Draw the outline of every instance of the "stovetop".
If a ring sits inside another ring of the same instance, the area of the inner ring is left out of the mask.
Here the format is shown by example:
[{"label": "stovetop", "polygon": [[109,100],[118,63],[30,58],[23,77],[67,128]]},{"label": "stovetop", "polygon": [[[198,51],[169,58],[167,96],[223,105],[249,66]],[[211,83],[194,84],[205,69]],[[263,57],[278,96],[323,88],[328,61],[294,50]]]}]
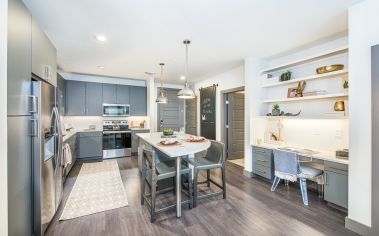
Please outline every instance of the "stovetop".
[{"label": "stovetop", "polygon": [[103,121],[103,131],[126,131],[130,130],[128,121],[113,120],[106,120],[108,121]]}]

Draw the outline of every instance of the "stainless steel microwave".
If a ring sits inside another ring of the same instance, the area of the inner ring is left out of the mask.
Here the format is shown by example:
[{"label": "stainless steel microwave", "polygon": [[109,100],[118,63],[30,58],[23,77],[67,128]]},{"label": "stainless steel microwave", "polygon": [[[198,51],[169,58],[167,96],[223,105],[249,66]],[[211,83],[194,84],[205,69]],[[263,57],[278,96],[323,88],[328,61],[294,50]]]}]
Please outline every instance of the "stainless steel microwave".
[{"label": "stainless steel microwave", "polygon": [[130,116],[130,105],[128,104],[103,104],[103,116],[109,116],[113,117],[120,116]]}]

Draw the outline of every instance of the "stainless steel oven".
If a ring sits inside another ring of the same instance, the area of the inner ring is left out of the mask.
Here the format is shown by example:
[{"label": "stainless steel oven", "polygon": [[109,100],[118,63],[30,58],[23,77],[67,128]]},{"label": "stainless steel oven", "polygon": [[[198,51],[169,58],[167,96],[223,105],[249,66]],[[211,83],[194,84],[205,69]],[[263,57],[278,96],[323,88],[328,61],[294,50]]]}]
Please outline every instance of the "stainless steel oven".
[{"label": "stainless steel oven", "polygon": [[130,105],[128,104],[103,104],[103,116],[113,117],[120,116],[130,116]]},{"label": "stainless steel oven", "polygon": [[115,158],[120,157],[131,156],[131,132],[129,129],[127,121],[104,121],[103,128],[103,159],[110,158]]}]

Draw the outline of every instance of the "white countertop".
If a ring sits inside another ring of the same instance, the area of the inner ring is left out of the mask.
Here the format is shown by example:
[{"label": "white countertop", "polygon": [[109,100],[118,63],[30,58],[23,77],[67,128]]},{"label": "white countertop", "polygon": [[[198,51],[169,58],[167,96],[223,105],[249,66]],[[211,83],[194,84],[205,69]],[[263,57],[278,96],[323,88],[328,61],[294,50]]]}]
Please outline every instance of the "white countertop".
[{"label": "white countertop", "polygon": [[[182,143],[180,145],[170,146],[164,146],[159,144],[162,140],[166,139],[161,137],[163,135],[162,132],[156,132],[154,133],[137,133],[137,136],[152,146],[170,157],[176,157],[189,155],[197,153],[206,150],[210,147],[210,141],[208,140],[204,141],[206,142],[202,142],[196,143],[186,142],[182,140],[178,140]],[[189,136],[187,133],[185,136]]]},{"label": "white countertop", "polygon": [[[348,165],[350,160],[346,160],[337,158],[335,152],[331,152],[319,150],[312,149],[310,150],[315,151],[319,153],[311,154],[299,152],[299,155],[316,159],[339,163]],[[265,148],[271,149],[284,148],[289,148],[297,150],[307,149],[308,148],[289,146],[291,145],[278,145],[263,143],[261,144],[252,144],[252,146],[260,147]]]},{"label": "white countertop", "polygon": [[133,128],[130,128],[130,130],[150,130],[150,128],[144,128],[137,127]]},{"label": "white countertop", "polygon": [[74,135],[75,134],[81,132],[102,132],[102,129],[83,129],[75,130],[77,129],[73,129],[69,131],[67,131],[65,132],[63,138],[63,142],[64,142]]}]

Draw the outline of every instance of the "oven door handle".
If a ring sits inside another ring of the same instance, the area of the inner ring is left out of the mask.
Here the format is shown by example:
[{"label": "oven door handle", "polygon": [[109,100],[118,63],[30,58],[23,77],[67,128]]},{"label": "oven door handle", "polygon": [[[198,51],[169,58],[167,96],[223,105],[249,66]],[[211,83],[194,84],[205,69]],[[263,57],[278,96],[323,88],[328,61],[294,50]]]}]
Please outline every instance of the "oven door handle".
[{"label": "oven door handle", "polygon": [[103,131],[103,134],[110,134],[125,133],[131,133],[131,131]]}]

